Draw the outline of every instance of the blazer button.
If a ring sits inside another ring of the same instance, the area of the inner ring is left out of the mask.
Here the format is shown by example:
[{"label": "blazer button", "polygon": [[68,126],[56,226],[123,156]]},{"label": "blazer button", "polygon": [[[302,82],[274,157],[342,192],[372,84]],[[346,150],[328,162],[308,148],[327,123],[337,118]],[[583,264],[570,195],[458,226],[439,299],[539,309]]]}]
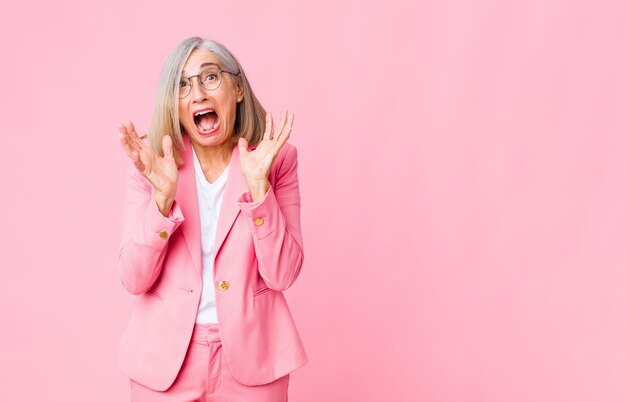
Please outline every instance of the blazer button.
[{"label": "blazer button", "polygon": [[264,219],[259,217],[255,219],[255,224],[258,226],[262,225],[264,223]]},{"label": "blazer button", "polygon": [[168,233],[165,231],[161,231],[159,234],[160,238],[165,239],[168,237]]},{"label": "blazer button", "polygon": [[222,291],[226,291],[229,287],[229,285],[228,281],[224,280],[223,280],[221,281],[220,281],[218,286]]}]

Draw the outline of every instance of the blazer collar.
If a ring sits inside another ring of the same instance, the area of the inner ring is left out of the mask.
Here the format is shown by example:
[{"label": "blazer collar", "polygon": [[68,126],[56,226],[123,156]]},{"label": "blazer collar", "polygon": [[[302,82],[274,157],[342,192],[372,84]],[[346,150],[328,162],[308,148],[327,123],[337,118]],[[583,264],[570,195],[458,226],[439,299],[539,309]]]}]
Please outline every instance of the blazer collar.
[{"label": "blazer collar", "polygon": [[[180,206],[185,219],[181,225],[181,229],[186,242],[194,264],[202,279],[202,261],[200,215],[198,203],[194,163],[193,162],[192,145],[187,135],[184,136],[183,164],[179,169],[179,178],[176,199]],[[234,144],[229,166],[229,170],[225,186],[224,196],[218,219],[214,252],[214,256],[217,256],[222,245],[240,211],[238,201],[241,195],[248,191],[248,187],[240,167],[238,145]]]}]

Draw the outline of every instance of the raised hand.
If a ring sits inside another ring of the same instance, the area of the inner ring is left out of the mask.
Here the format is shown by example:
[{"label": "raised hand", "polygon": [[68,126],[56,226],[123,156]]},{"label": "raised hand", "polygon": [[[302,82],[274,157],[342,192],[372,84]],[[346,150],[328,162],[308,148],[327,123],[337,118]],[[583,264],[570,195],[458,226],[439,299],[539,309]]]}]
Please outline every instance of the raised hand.
[{"label": "raised hand", "polygon": [[144,175],[151,184],[155,190],[154,197],[161,213],[165,216],[169,214],[176,194],[178,179],[178,169],[173,155],[172,146],[172,141],[170,136],[163,136],[162,145],[164,156],[162,157],[154,153],[147,144],[143,143],[142,138],[138,136],[131,121],[118,125],[120,142],[126,153],[140,172]]},{"label": "raised hand", "polygon": [[266,113],[266,125],[262,140],[253,151],[248,151],[248,144],[246,139],[240,138],[238,142],[240,163],[241,169],[246,179],[254,201],[260,201],[263,197],[269,188],[268,176],[272,165],[281,148],[286,142],[290,135],[292,129],[294,116],[285,111],[282,116],[277,134],[274,134],[273,120],[270,112]]}]

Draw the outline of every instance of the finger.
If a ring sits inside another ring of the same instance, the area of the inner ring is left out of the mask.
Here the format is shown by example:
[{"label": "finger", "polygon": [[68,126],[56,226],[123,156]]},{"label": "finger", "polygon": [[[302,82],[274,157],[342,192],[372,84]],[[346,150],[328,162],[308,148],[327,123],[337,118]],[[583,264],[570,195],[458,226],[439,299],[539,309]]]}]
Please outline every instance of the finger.
[{"label": "finger", "polygon": [[284,111],[281,115],[281,121],[280,119],[279,129],[277,130],[277,134],[271,139],[276,140],[281,136],[282,131],[284,128],[286,122],[287,112],[288,111]]},{"label": "finger", "polygon": [[145,138],[145,136],[141,137],[140,138],[134,127],[132,123],[132,121],[130,124],[131,130],[130,132],[133,140],[136,145],[139,149],[143,149],[144,148],[144,144],[142,140],[142,138]]},{"label": "finger", "polygon": [[249,153],[248,148],[248,143],[246,139],[242,137],[241,136],[238,140],[238,146],[240,155],[244,155]]},{"label": "finger", "polygon": [[120,144],[121,144],[124,151],[127,155],[128,157],[132,159],[132,155],[133,149],[131,149],[131,147],[128,142],[128,140],[125,135],[120,135]]},{"label": "finger", "polygon": [[284,111],[281,120],[280,130],[278,131],[276,137],[275,135],[274,140],[279,141],[281,137],[282,137],[287,124],[288,124],[288,118],[289,116],[288,111]]},{"label": "finger", "polygon": [[126,131],[129,136],[132,136],[134,132],[134,126],[133,126],[131,121],[127,121],[123,123],[123,127],[124,126]]},{"label": "finger", "polygon": [[266,122],[265,131],[263,135],[263,140],[270,139],[271,139],[272,134],[273,130],[273,121],[272,116],[270,112],[266,112]]},{"label": "finger", "polygon": [[131,122],[133,121],[128,121],[128,126],[129,130],[132,134],[136,136],[137,134],[133,123]]},{"label": "finger", "polygon": [[123,128],[128,140],[129,144],[134,147],[135,145],[136,147],[136,142],[134,138],[133,137],[133,130],[130,125],[130,120],[126,122],[122,123]]},{"label": "finger", "polygon": [[288,139],[292,130],[293,125],[294,115],[293,114],[289,114],[285,124],[284,128],[281,132],[279,138],[277,138],[277,146],[280,148]]},{"label": "finger", "polygon": [[139,136],[132,122],[129,122],[132,134],[138,141],[143,147],[143,142],[142,140],[147,137],[147,134],[142,135],[144,136]]},{"label": "finger", "polygon": [[131,140],[136,146],[139,150],[143,149],[143,143],[139,137],[136,131],[132,122],[128,121],[126,124],[127,130],[130,136]]},{"label": "finger", "polygon": [[153,172],[155,165],[154,155],[149,153],[144,150],[138,154],[138,162],[142,165],[141,171],[145,177],[149,179],[149,177]]},{"label": "finger", "polygon": [[170,136],[169,135],[165,135],[162,140],[162,145],[164,156],[165,158],[169,159],[173,158],[172,140]]},{"label": "finger", "polygon": [[130,156],[136,168],[143,174],[145,174],[144,169],[145,171],[145,166],[141,160],[140,155],[137,151],[133,151]]},{"label": "finger", "polygon": [[128,157],[132,159],[132,152],[136,150],[134,145],[131,141],[124,125],[120,124],[121,125],[118,125],[119,136],[120,142],[122,146]]},{"label": "finger", "polygon": [[133,139],[132,134],[128,132],[128,127],[124,125],[120,132],[120,141],[126,152],[128,156],[132,159],[132,152],[136,152],[139,153],[143,152],[143,148],[139,141]]}]

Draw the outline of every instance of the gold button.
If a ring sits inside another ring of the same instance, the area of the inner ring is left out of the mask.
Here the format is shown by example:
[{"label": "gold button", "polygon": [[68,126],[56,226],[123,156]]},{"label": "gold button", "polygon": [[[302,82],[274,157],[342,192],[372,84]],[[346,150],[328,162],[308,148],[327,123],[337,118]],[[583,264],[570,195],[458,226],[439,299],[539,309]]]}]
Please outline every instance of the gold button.
[{"label": "gold button", "polygon": [[263,218],[259,218],[261,217],[255,219],[255,224],[258,226],[262,225],[264,222]]},{"label": "gold button", "polygon": [[161,231],[159,234],[160,238],[165,239],[168,237],[168,233],[165,231]]},{"label": "gold button", "polygon": [[218,285],[221,290],[225,291],[229,288],[229,284],[228,281],[223,280],[219,282],[219,285]]}]

